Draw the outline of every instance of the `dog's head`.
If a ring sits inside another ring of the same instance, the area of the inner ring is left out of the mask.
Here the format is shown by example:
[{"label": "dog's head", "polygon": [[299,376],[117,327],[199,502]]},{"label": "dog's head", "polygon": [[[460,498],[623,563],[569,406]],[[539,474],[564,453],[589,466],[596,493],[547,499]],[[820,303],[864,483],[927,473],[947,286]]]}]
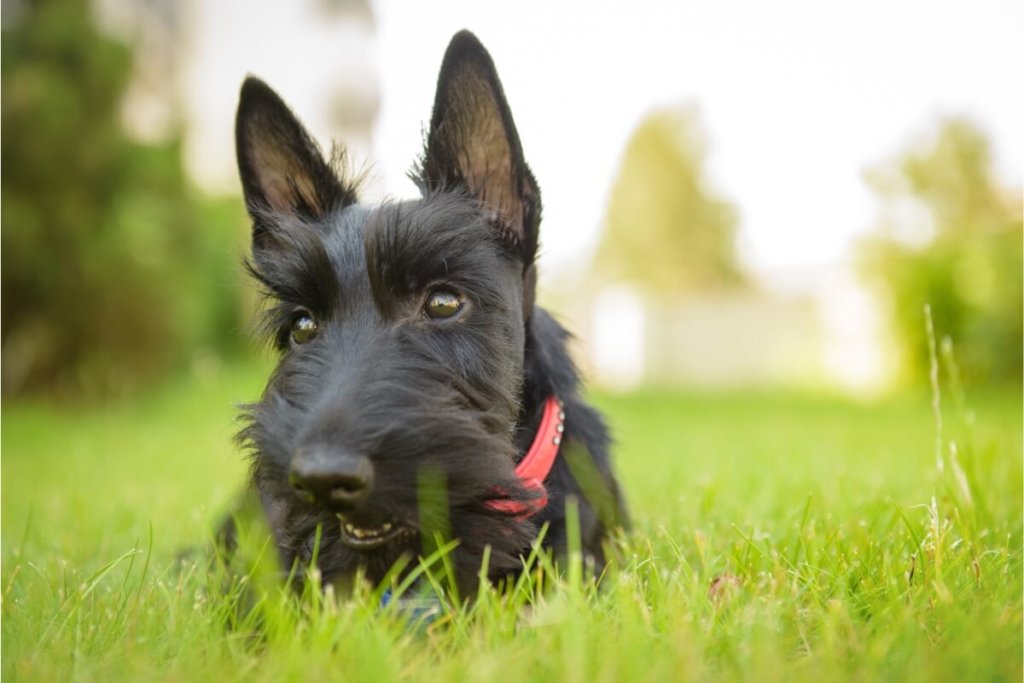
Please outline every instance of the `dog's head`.
[{"label": "dog's head", "polygon": [[512,433],[518,417],[524,358],[525,326],[532,312],[540,199],[491,58],[472,33],[456,34],[443,59],[425,151],[414,173],[423,198],[374,206],[359,204],[356,187],[320,149],[279,97],[261,81],[249,77],[242,87],[236,130],[238,163],[247,206],[253,221],[251,271],[271,299],[262,325],[281,357],[260,402],[250,407],[242,437],[254,453],[254,478],[271,513],[286,560],[308,560],[317,526],[322,529],[318,563],[327,578],[363,568],[371,579],[379,579],[400,556],[420,554],[439,536],[458,539],[459,572],[475,573],[485,546],[490,545],[492,574],[510,570],[533,535],[531,524],[486,504],[497,495],[529,499],[515,478]]}]

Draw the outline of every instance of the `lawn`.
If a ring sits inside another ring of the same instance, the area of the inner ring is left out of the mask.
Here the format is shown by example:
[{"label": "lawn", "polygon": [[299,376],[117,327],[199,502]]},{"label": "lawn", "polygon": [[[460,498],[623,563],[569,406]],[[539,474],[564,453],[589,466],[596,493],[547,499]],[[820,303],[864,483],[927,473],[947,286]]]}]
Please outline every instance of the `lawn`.
[{"label": "lawn", "polygon": [[[943,396],[941,468],[936,456],[936,424],[929,395],[906,395],[869,403],[813,394],[644,392],[595,396],[618,436],[617,462],[635,521],[599,591],[573,572],[539,595],[490,593],[423,629],[369,599],[335,600],[330,592],[294,596],[254,576],[246,593],[198,565],[173,561],[180,548],[202,543],[242,486],[246,462],[231,442],[235,403],[258,395],[261,369],[230,367],[203,379],[183,379],[135,402],[88,410],[7,403],[2,415],[2,672],[4,680],[417,680],[666,681],[689,680],[825,681],[840,680],[1022,680],[1022,408],[1020,395]],[[246,612],[233,602],[241,595],[255,607]]]}]

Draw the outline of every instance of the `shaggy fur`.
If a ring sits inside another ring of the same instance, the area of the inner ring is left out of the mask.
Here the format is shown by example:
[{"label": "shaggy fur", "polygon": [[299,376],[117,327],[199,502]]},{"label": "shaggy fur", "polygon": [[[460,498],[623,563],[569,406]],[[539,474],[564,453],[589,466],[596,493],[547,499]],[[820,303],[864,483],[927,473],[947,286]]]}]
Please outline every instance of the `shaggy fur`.
[{"label": "shaggy fur", "polygon": [[[247,206],[253,221],[251,271],[270,300],[261,327],[281,357],[260,401],[248,407],[240,439],[252,452],[253,478],[285,566],[311,560],[318,525],[323,531],[316,561],[326,580],[341,581],[359,571],[378,582],[396,561],[426,553],[436,533],[459,540],[453,556],[457,579],[463,590],[473,586],[486,547],[490,546],[489,575],[495,580],[517,573],[541,525],[551,523],[544,544],[561,552],[566,542],[565,500],[578,498],[584,549],[597,565],[603,564],[602,541],[613,525],[625,523],[624,506],[609,465],[607,430],[599,415],[580,398],[578,375],[566,351],[567,332],[534,302],[536,252],[541,203],[539,190],[526,164],[506,100],[489,54],[470,32],[455,35],[444,58],[425,151],[413,174],[423,198],[368,207],[358,202],[356,185],[323,157],[316,144],[274,92],[255,77],[243,83],[237,119],[237,155]],[[564,401],[565,431],[561,452],[547,481],[549,505],[533,518],[519,518],[486,505],[498,495],[522,501],[536,495],[520,487],[513,468],[533,441],[546,398],[553,395]],[[372,469],[372,488],[358,503],[339,506],[293,487],[296,453],[312,447],[341,458],[358,457]],[[370,529],[386,522],[405,525],[410,531],[377,549],[353,549],[338,534],[340,520]],[[457,294],[463,308],[449,319],[426,316],[424,304],[438,290]],[[316,335],[300,344],[293,332],[299,318],[315,321]]]}]

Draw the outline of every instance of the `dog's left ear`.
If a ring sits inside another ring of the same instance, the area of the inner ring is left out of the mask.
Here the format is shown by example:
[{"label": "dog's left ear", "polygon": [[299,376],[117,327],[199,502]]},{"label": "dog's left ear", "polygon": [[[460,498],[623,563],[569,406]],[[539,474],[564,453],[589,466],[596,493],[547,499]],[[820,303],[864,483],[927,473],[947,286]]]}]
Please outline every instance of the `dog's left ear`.
[{"label": "dog's left ear", "polygon": [[447,49],[440,72],[425,153],[420,165],[420,180],[430,191],[464,187],[492,213],[492,222],[506,241],[511,243],[521,253],[525,269],[531,266],[536,255],[541,206],[540,194],[536,182],[525,161],[514,122],[492,59],[484,47],[471,32],[463,30],[454,36]]}]

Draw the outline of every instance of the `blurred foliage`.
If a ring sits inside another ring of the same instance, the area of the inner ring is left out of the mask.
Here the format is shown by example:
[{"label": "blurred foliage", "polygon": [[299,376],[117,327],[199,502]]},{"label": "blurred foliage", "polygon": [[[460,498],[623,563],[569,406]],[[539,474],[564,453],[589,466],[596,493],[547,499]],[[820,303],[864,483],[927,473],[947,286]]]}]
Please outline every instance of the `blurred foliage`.
[{"label": "blurred foliage", "polygon": [[182,166],[180,135],[158,144],[143,144],[128,137],[120,123],[120,106],[133,74],[132,49],[97,31],[85,0],[20,4],[4,24],[2,46],[2,165],[2,316],[3,386],[5,395],[29,392],[96,396],[127,391],[198,353],[211,359],[236,347],[239,335],[238,240],[239,203],[199,198],[187,183]]},{"label": "blurred foliage", "polygon": [[937,334],[952,339],[957,360],[969,383],[1019,386],[1022,378],[1022,310],[1024,306],[1022,295],[1022,240],[1021,193],[1003,188],[994,175],[988,139],[966,120],[953,119],[943,122],[935,136],[911,147],[897,158],[869,172],[868,180],[882,201],[883,213],[877,232],[861,243],[859,257],[862,272],[879,290],[887,304],[908,377],[927,382],[929,358],[923,307],[930,304]]},{"label": "blurred foliage", "polygon": [[736,209],[709,189],[703,166],[707,146],[695,112],[685,108],[667,108],[651,114],[640,124],[627,145],[617,180],[612,190],[607,213],[605,230],[596,257],[596,266],[602,277],[631,283],[652,294],[670,296],[687,290],[717,288],[739,284],[744,280],[734,247],[739,218]]}]

